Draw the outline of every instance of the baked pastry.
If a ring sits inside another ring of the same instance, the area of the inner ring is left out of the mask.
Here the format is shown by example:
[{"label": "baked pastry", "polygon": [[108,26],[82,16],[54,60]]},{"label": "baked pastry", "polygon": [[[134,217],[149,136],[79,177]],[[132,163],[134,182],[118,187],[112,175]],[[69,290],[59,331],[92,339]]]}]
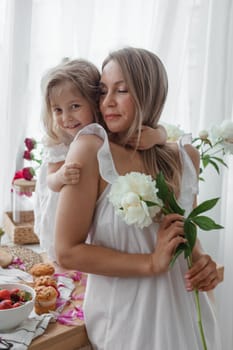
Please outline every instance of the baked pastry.
[{"label": "baked pastry", "polygon": [[37,286],[39,287],[35,287],[36,294],[35,303],[35,312],[39,315],[43,314],[44,313],[49,313],[49,311],[54,311],[56,308],[56,302],[58,294],[56,289],[54,287],[50,286]]},{"label": "baked pastry", "polygon": [[13,260],[13,256],[2,248],[0,248],[0,266],[4,268],[11,264],[12,260]]},{"label": "baked pastry", "polygon": [[34,287],[43,286],[43,285],[46,286],[51,286],[55,288],[56,290],[57,288],[57,283],[55,279],[50,275],[41,275],[43,276],[36,277],[35,280]]},{"label": "baked pastry", "polygon": [[54,266],[52,264],[48,263],[39,263],[37,264],[36,264],[31,268],[29,272],[34,276],[32,277],[37,277],[45,275],[53,275],[55,271]]}]

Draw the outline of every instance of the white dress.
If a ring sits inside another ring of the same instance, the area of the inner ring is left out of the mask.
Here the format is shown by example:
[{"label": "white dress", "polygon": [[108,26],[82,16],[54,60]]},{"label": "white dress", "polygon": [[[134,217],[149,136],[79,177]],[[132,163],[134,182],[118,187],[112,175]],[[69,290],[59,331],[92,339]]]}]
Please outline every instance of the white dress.
[{"label": "white dress", "polygon": [[56,163],[62,161],[64,161],[68,152],[69,146],[62,143],[51,147],[45,147],[43,154],[43,161],[37,178],[35,191],[34,214],[35,218],[34,229],[35,232],[39,238],[41,247],[47,254],[49,258],[55,262],[54,241],[54,232],[55,216],[57,205],[58,200],[59,192],[54,192],[48,188],[47,181],[46,182],[48,167],[48,163]]},{"label": "white dress", "polygon": [[[184,275],[187,270],[186,260],[181,255],[171,270],[158,276],[150,277],[131,277],[125,278],[104,276],[89,274],[84,301],[84,315],[88,335],[94,350],[203,350],[199,334],[194,296],[193,292],[187,292],[185,288]],[[101,126],[96,124],[85,127],[79,134],[93,133],[104,139],[104,143],[98,153],[99,168],[102,177],[109,183],[97,201],[94,219],[90,234],[91,243],[130,253],[149,253],[153,251],[156,241],[157,224],[153,223],[149,227],[142,230],[137,228],[133,225],[128,225],[115,214],[113,206],[109,203],[108,196],[111,185],[118,175],[115,168],[110,151],[106,133]],[[220,337],[214,309],[206,293],[200,291],[201,311],[208,350],[221,350]],[[197,183],[196,174],[191,160],[181,144],[180,151],[183,164],[183,172],[181,193],[179,203],[186,209],[187,213],[191,210],[194,196],[197,192]]]}]

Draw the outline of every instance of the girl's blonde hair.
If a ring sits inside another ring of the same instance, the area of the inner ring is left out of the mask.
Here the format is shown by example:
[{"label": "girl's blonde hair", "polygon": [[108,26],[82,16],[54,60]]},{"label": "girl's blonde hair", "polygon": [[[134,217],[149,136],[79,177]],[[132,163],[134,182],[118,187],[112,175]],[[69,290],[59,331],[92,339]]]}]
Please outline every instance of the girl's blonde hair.
[{"label": "girl's blonde hair", "polygon": [[100,118],[100,114],[98,104],[98,89],[100,77],[99,71],[95,65],[88,61],[83,59],[79,59],[69,60],[67,59],[57,66],[49,70],[43,77],[41,81],[42,99],[42,109],[41,116],[46,135],[44,139],[45,144],[52,145],[62,143],[68,144],[72,141],[71,137],[60,128],[53,119],[50,101],[51,95],[56,87],[61,86],[66,82],[70,82],[73,86],[89,103],[93,113],[93,122],[99,122]]},{"label": "girl's blonde hair", "polygon": [[[103,61],[102,70],[108,62],[112,60],[118,63],[121,69],[129,92],[134,100],[136,107],[136,112],[134,121],[124,135],[113,135],[113,140],[119,144],[126,145],[130,137],[139,131],[139,139],[142,125],[146,125],[153,128],[156,128],[163,109],[167,94],[168,86],[167,74],[163,64],[159,58],[153,53],[145,49],[128,47],[113,52]],[[179,156],[168,143],[162,146],[156,145],[150,149],[141,151],[142,158],[147,172],[154,176],[160,171],[162,171],[169,186],[178,195],[180,186],[181,172],[182,167]]]}]

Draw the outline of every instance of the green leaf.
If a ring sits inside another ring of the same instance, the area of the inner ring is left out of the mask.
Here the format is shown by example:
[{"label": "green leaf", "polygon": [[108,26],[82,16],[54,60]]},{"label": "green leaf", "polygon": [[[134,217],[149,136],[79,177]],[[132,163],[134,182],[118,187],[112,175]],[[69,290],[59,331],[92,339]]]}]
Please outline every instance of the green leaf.
[{"label": "green leaf", "polygon": [[144,201],[148,207],[151,207],[156,206],[161,207],[156,203],[151,201],[145,200]]},{"label": "green leaf", "polygon": [[206,165],[208,165],[210,160],[210,156],[208,155],[204,155],[201,157],[202,163],[204,168],[208,166]]},{"label": "green leaf", "polygon": [[158,190],[157,194],[159,198],[163,201],[164,205],[164,206],[168,206],[168,210],[171,212],[181,214],[179,215],[183,215],[185,211],[180,207],[175,198],[174,194],[169,188],[161,171],[159,173],[156,178],[156,187]]},{"label": "green leaf", "polygon": [[212,156],[213,157],[211,158],[216,160],[226,167],[228,167],[228,165],[223,161],[224,160],[218,157]]},{"label": "green leaf", "polygon": [[214,199],[207,200],[203,202],[192,210],[190,214],[189,213],[188,218],[192,218],[195,217],[201,213],[202,213],[211,209],[215,206],[219,199],[220,198],[212,198]]},{"label": "green leaf", "polygon": [[[187,239],[190,250],[192,252],[194,246],[196,241],[197,233],[197,229],[195,225],[188,219],[186,219],[184,223],[184,227],[185,237]],[[188,256],[191,254],[187,255]]]},{"label": "green leaf", "polygon": [[177,247],[177,248],[171,260],[169,265],[171,269],[171,266],[172,268],[176,260],[181,253],[185,251],[186,247],[186,244],[182,243]]},{"label": "green leaf", "polygon": [[156,187],[158,190],[157,194],[160,199],[164,202],[166,202],[168,194],[169,189],[166,183],[163,175],[160,171],[156,177]]},{"label": "green leaf", "polygon": [[192,221],[197,225],[203,230],[210,231],[208,230],[220,229],[224,228],[224,227],[216,223],[215,222],[214,220],[206,216],[195,216],[197,217],[192,217]]},{"label": "green leaf", "polygon": [[220,174],[220,171],[218,166],[214,161],[210,159],[209,161],[209,165],[210,164],[214,167],[218,174]]}]

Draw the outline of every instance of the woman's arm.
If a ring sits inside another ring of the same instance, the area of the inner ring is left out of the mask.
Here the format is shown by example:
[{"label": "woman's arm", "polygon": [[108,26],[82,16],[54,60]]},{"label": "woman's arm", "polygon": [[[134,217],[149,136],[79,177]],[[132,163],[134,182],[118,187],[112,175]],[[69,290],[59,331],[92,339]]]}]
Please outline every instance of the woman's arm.
[{"label": "woman's arm", "polygon": [[[103,275],[127,277],[128,276],[152,276],[163,272],[169,268],[169,263],[176,246],[184,240],[178,233],[183,232],[182,219],[176,213],[166,217],[160,228],[160,243],[161,251],[156,243],[155,251],[151,254],[131,254],[100,246],[85,243],[87,238],[94,214],[96,202],[99,194],[100,182],[104,182],[100,178],[97,157],[97,152],[102,142],[99,138],[92,135],[86,135],[80,137],[72,146],[67,156],[67,161],[82,163],[82,170],[79,183],[75,185],[64,185],[60,193],[56,217],[55,234],[55,247],[58,263],[65,268],[70,269],[77,269],[84,272]],[[181,222],[181,227],[177,222]]]},{"label": "woman's arm", "polygon": [[86,244],[85,242],[93,219],[98,194],[100,179],[97,158],[97,152],[102,142],[99,138],[92,135],[80,136],[77,141],[72,144],[67,156],[67,162],[78,162],[82,164],[82,170],[79,183],[75,185],[64,185],[60,193],[56,217],[55,236],[55,248],[59,264],[68,269],[79,269],[80,271],[106,275],[117,275],[121,276],[136,275],[146,275],[149,262],[149,255],[131,254],[122,253],[108,248]]}]

